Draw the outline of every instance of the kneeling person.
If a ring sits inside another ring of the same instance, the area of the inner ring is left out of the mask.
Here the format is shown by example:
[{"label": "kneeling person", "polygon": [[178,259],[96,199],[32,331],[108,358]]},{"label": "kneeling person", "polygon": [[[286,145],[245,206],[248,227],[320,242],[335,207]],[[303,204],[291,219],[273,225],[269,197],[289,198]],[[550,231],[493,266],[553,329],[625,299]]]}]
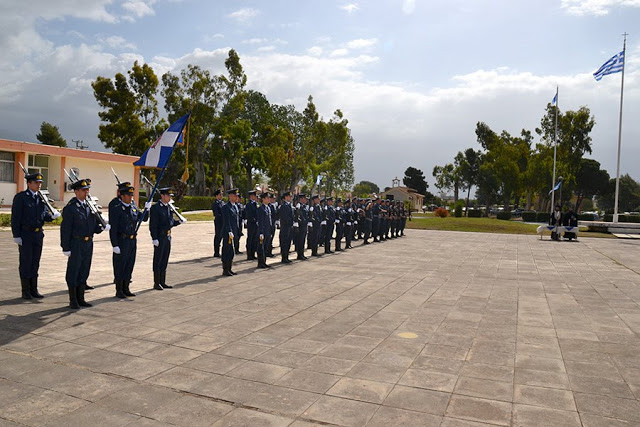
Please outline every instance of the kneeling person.
[{"label": "kneeling person", "polygon": [[153,288],[157,290],[169,289],[173,287],[166,284],[166,271],[171,248],[171,228],[181,224],[181,221],[174,219],[173,211],[170,205],[172,194],[169,188],[159,188],[160,196],[160,201],[150,208],[150,217],[149,228],[154,248],[153,264],[154,282]]},{"label": "kneeling person", "polygon": [[90,210],[86,200],[90,186],[88,179],[82,179],[71,184],[76,196],[68,202],[63,210],[60,230],[61,236],[61,246],[64,255],[68,257],[66,276],[70,302],[70,308],[75,309],[82,307],[91,307],[92,305],[86,302],[84,296],[86,282],[90,273],[93,251],[93,235],[103,231],[94,214]]}]

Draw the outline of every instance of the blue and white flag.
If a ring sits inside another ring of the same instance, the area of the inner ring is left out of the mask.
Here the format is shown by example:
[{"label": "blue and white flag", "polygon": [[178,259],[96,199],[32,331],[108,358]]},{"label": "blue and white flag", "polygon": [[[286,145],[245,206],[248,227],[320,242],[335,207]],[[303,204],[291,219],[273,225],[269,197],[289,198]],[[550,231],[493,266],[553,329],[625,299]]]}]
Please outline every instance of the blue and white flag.
[{"label": "blue and white flag", "polygon": [[552,100],[551,105],[554,105],[554,107],[557,103],[558,93],[556,93]]},{"label": "blue and white flag", "polygon": [[596,81],[600,81],[603,76],[623,71],[624,61],[624,51],[623,51],[616,55],[615,55],[602,65],[593,75]]},{"label": "blue and white flag", "polygon": [[133,163],[136,166],[154,168],[164,168],[167,164],[170,158],[172,152],[177,142],[181,141],[182,137],[182,132],[186,124],[190,114],[186,114],[171,125],[143,154],[140,159]]},{"label": "blue and white flag", "polygon": [[548,194],[550,194],[555,191],[556,191],[561,188],[563,181],[564,180],[559,180],[552,190],[550,190]]}]

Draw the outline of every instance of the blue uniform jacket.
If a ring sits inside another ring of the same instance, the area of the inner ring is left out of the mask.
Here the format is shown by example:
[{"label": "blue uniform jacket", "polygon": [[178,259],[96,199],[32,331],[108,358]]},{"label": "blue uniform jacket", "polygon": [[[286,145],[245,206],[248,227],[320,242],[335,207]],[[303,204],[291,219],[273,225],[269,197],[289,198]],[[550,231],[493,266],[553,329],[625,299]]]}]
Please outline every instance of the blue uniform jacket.
[{"label": "blue uniform jacket", "polygon": [[281,228],[288,227],[293,227],[294,217],[293,208],[291,204],[292,203],[284,202],[279,206],[278,217],[280,221]]},{"label": "blue uniform jacket", "polygon": [[257,216],[258,206],[256,202],[252,200],[246,204],[244,211],[244,215],[247,222],[247,227],[251,225],[255,225],[257,222]]},{"label": "blue uniform jacket", "polygon": [[239,230],[239,216],[237,204],[235,205],[231,203],[227,203],[222,207],[223,227],[222,232],[227,234],[230,232],[234,234],[234,237],[238,236]]},{"label": "blue uniform jacket", "polygon": [[153,205],[150,209],[150,215],[149,230],[153,241],[165,237],[169,234],[168,232],[171,228],[180,224],[180,222],[174,219],[173,214],[168,205],[163,204],[161,201]]},{"label": "blue uniform jacket", "polygon": [[34,198],[29,190],[25,190],[16,194],[13,200],[11,222],[13,237],[22,237],[25,231],[33,232],[37,228],[41,229],[45,221],[49,222],[53,220],[49,212],[42,201],[38,197]]},{"label": "blue uniform jacket", "polygon": [[258,234],[263,235],[265,239],[271,236],[272,222],[271,210],[269,206],[264,204],[259,207],[257,212],[258,228]]},{"label": "blue uniform jacket", "polygon": [[217,223],[221,224],[222,222],[222,207],[224,206],[224,202],[221,200],[215,200],[212,205],[212,209],[214,216],[214,222]]},{"label": "blue uniform jacket", "polygon": [[60,229],[61,240],[60,244],[64,252],[71,251],[71,244],[73,239],[87,241],[93,238],[93,234],[98,234],[103,231],[99,223],[94,215],[84,207],[78,199],[74,197],[67,204],[63,210],[62,215],[62,221]]},{"label": "blue uniform jacket", "polygon": [[110,238],[112,247],[119,246],[119,239],[127,239],[132,240],[130,236],[135,236],[138,219],[140,212],[137,207],[132,204],[127,206],[121,202],[113,207],[110,212],[109,221],[111,226],[110,233]]}]

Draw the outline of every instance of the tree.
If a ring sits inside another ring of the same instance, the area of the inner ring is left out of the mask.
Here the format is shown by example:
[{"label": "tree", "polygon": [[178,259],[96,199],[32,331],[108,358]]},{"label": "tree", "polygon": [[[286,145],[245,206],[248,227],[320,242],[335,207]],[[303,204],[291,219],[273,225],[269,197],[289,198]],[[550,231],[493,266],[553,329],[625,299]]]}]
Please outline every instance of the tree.
[{"label": "tree", "polygon": [[353,195],[360,197],[367,197],[374,193],[376,194],[380,192],[379,187],[375,183],[368,181],[361,181],[353,187]]},{"label": "tree", "polygon": [[403,184],[407,187],[416,190],[418,194],[427,195],[428,184],[426,181],[423,171],[419,169],[412,167],[408,167],[405,171],[403,179]]},{"label": "tree", "polygon": [[577,197],[575,211],[579,212],[583,199],[587,198],[590,199],[594,196],[599,196],[607,191],[610,178],[608,172],[600,169],[600,163],[592,159],[582,158],[580,164],[580,168],[576,177],[575,193]]},{"label": "tree", "polygon": [[159,81],[152,68],[146,64],[140,66],[136,60],[133,66],[128,72],[128,78],[121,73],[117,73],[113,80],[99,76],[91,84],[94,91],[94,96],[102,110],[98,114],[103,123],[99,127],[99,138],[107,148],[111,148],[115,153],[131,155],[141,155],[160,134],[166,129],[167,125],[165,121],[158,118],[157,102],[156,97]]},{"label": "tree", "polygon": [[37,134],[36,137],[38,141],[45,145],[50,145],[62,147],[67,147],[66,141],[61,135],[58,127],[51,124],[45,121],[43,121],[40,128],[40,133]]},{"label": "tree", "polygon": [[[640,184],[629,175],[626,174],[620,177],[619,186],[619,193],[618,210],[620,213],[636,211],[640,205]],[[608,213],[614,213],[615,197],[615,178],[612,178],[609,182],[606,192],[598,199],[598,206]]]},{"label": "tree", "polygon": [[435,186],[442,192],[453,189],[454,191],[454,201],[457,201],[459,184],[458,182],[458,178],[455,173],[455,167],[452,163],[448,163],[443,166],[433,166],[432,174],[435,179]]},{"label": "tree", "polygon": [[471,187],[477,184],[482,155],[482,151],[476,151],[472,148],[468,148],[463,152],[459,152],[455,159],[457,169],[463,185],[467,189],[466,204],[466,212],[468,213],[470,190],[471,192]]}]

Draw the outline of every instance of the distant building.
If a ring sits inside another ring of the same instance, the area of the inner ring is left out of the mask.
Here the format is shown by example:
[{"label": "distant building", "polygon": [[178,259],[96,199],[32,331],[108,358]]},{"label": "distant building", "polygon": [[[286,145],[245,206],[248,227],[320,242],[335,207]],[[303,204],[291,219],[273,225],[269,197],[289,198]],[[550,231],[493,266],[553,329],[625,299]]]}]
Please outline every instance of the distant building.
[{"label": "distant building", "polygon": [[75,194],[69,187],[70,182],[64,171],[73,169],[80,178],[88,178],[92,180],[90,194],[99,199],[99,204],[106,206],[116,193],[116,183],[111,168],[117,173],[120,180],[132,182],[136,189],[135,198],[139,201],[139,168],[132,166],[138,157],[109,153],[75,149],[32,143],[0,139],[0,205],[6,207],[10,206],[16,193],[26,189],[26,182],[19,162],[31,173],[40,172],[44,178],[42,185],[42,190],[48,190],[50,198],[54,200],[54,205],[59,208],[63,207]]},{"label": "distant building", "polygon": [[425,195],[419,194],[415,189],[399,186],[400,179],[396,178],[392,182],[392,187],[381,193],[379,196],[384,199],[388,199],[405,201],[409,201],[412,210],[421,211],[424,204]]}]

